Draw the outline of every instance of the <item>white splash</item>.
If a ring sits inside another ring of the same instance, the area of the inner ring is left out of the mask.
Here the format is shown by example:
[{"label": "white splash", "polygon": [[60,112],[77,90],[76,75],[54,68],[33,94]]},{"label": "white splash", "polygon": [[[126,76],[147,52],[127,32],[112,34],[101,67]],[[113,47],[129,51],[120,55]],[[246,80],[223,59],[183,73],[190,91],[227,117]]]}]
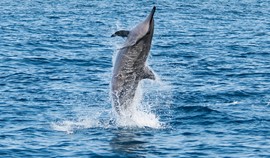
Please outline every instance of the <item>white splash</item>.
[{"label": "white splash", "polygon": [[69,134],[75,133],[73,132],[80,129],[91,128],[98,127],[100,124],[98,120],[84,119],[86,120],[79,120],[75,121],[74,119],[74,121],[68,120],[61,122],[52,123],[52,128],[57,131],[65,132]]},{"label": "white splash", "polygon": [[106,109],[102,108],[94,108],[88,107],[89,111],[86,110],[87,107],[84,107],[84,109],[80,108],[79,109],[77,105],[76,107],[73,111],[76,115],[75,114],[74,119],[69,119],[61,121],[53,122],[51,125],[52,129],[58,131],[65,132],[69,134],[71,134],[79,130],[93,128],[109,128],[110,118],[111,117],[104,118],[104,116],[102,115],[108,116],[112,115],[110,114],[111,112]]},{"label": "white splash", "polygon": [[124,115],[120,116],[116,116],[116,124],[118,127],[133,128],[135,127],[142,128],[146,127],[155,128],[157,129],[162,127],[162,125],[159,121],[159,120],[156,116],[156,115],[152,113],[148,113],[143,111],[137,110],[131,110],[133,111],[128,111],[121,113]]},{"label": "white splash", "polygon": [[[147,81],[140,83],[137,89],[135,97],[133,102],[131,106],[127,110],[123,110],[121,116],[115,113],[113,108],[109,109],[104,106],[96,107],[86,107],[74,106],[73,113],[75,114],[75,118],[58,121],[51,124],[52,129],[58,131],[65,132],[69,134],[85,129],[96,128],[148,128],[161,129],[165,127],[165,123],[161,122],[159,116],[154,112],[156,107],[160,106],[162,100],[164,103],[163,91],[168,91],[168,86],[159,80],[157,81]],[[152,98],[147,98],[150,92],[154,97]],[[161,106],[166,106],[165,104]]]},{"label": "white splash", "polygon": [[144,83],[140,83],[138,87],[136,92],[135,97],[131,106],[126,110],[122,110],[121,112],[121,116],[120,116],[117,114],[115,114],[116,121],[116,125],[119,127],[123,127],[132,128],[137,127],[142,128],[146,127],[155,128],[162,128],[163,123],[160,122],[158,116],[152,112],[152,108],[150,103],[144,102],[143,97],[143,91],[142,84]]}]

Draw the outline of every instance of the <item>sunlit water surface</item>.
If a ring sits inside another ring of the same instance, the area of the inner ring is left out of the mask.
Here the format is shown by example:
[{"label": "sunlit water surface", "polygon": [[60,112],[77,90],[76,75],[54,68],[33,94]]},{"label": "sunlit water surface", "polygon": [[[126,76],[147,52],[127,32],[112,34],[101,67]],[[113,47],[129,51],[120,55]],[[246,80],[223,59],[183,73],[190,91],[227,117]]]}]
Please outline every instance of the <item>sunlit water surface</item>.
[{"label": "sunlit water surface", "polygon": [[[268,157],[270,153],[270,22],[270,1],[248,0],[235,1],[231,0],[209,1],[198,0],[192,1],[184,0],[136,2],[124,1],[48,0],[44,1],[38,0],[13,1],[4,0],[0,2],[0,129],[0,157],[238,157]],[[148,63],[158,76],[158,81],[145,81],[139,86],[133,109],[121,118],[117,118],[112,111],[110,92],[110,83],[113,61],[124,40],[118,37],[110,38],[111,34],[120,29],[130,29],[147,16],[154,4],[157,8],[155,18],[155,31],[150,56]]]}]

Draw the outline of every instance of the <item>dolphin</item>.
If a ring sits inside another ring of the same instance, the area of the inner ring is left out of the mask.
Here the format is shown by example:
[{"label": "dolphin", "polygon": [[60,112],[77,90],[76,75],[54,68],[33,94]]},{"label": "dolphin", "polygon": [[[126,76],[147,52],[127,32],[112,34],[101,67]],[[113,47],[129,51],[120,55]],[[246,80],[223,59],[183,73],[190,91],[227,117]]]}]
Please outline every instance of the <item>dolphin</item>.
[{"label": "dolphin", "polygon": [[113,37],[117,36],[126,37],[126,40],[122,48],[120,48],[115,60],[111,82],[111,94],[114,108],[117,113],[121,116],[122,111],[125,110],[132,105],[136,90],[140,81],[144,79],[148,79],[155,80],[155,75],[151,69],[146,63],[147,58],[151,47],[152,39],[154,31],[154,15],[156,8],[155,5],[150,13],[145,20],[140,23],[130,31],[122,30],[116,32],[111,36]]}]

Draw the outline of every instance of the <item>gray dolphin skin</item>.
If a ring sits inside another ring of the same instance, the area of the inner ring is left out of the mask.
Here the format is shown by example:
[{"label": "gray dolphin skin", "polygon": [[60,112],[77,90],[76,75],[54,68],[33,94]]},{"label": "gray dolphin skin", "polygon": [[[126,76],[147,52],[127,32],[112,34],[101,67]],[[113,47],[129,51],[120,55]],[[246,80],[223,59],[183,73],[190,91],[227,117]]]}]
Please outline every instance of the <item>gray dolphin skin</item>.
[{"label": "gray dolphin skin", "polygon": [[146,65],[146,61],[151,47],[152,39],[154,31],[154,14],[156,9],[155,5],[151,12],[146,19],[137,25],[136,27],[129,31],[123,30],[118,31],[113,34],[112,37],[119,36],[123,37],[127,37],[123,47],[119,51],[115,60],[113,72],[111,82],[111,94],[115,111],[121,116],[121,111],[126,109],[131,106],[138,86],[139,82],[144,79],[150,79],[155,80],[155,76],[152,70]]}]

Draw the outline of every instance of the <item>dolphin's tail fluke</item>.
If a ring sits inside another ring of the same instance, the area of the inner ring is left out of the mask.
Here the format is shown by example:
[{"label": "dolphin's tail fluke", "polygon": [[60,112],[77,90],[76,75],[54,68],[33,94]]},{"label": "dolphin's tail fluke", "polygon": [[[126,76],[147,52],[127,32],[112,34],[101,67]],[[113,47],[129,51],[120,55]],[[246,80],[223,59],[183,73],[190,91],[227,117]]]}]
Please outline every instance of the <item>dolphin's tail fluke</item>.
[{"label": "dolphin's tail fluke", "polygon": [[148,22],[152,21],[156,8],[155,5],[152,9],[151,13],[150,13],[146,19],[146,21],[150,21]]}]

